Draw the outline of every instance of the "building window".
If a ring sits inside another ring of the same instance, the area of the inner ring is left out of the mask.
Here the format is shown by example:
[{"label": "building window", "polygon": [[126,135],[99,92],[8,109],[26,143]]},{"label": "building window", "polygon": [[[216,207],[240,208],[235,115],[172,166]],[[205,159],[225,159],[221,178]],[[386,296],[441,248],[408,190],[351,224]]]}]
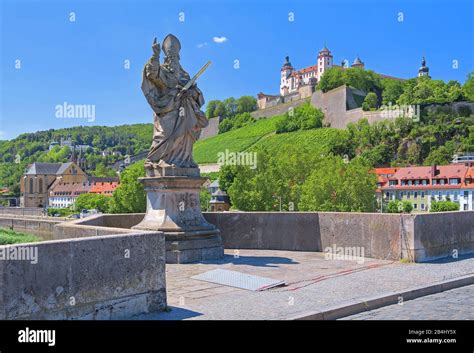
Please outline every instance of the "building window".
[{"label": "building window", "polygon": [[421,203],[421,209],[424,210],[425,210],[425,204],[423,203]]},{"label": "building window", "polygon": [[29,180],[29,193],[34,193],[33,179],[31,177]]},{"label": "building window", "polygon": [[425,197],[425,193],[423,192],[421,192],[421,198],[424,198]]},{"label": "building window", "polygon": [[38,185],[39,193],[43,193],[43,180],[44,179],[40,178],[38,180]]},{"label": "building window", "polygon": [[414,193],[414,198],[417,198],[418,197],[418,193],[416,190]]},{"label": "building window", "polygon": [[417,209],[417,205],[415,202],[413,205],[414,210],[415,209]]}]

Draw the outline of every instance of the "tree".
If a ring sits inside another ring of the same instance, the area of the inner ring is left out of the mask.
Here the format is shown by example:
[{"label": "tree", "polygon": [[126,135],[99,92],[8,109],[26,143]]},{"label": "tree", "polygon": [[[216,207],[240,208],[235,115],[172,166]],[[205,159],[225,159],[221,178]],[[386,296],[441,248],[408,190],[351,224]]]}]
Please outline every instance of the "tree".
[{"label": "tree", "polygon": [[234,129],[240,128],[256,121],[255,118],[252,117],[250,113],[246,112],[245,113],[239,114],[238,114],[234,117],[225,118],[219,125],[219,133],[223,133],[231,130]]},{"label": "tree", "polygon": [[216,110],[217,107],[220,101],[218,100],[212,100],[208,102],[206,108],[206,115],[208,119],[210,119],[216,117],[217,115],[215,114]]},{"label": "tree", "polygon": [[388,202],[387,207],[386,209],[388,213],[400,213],[401,211],[399,206],[400,202],[401,201],[396,200],[392,200]]},{"label": "tree", "polygon": [[403,92],[403,82],[398,80],[390,79],[382,79],[381,82],[383,87],[382,98],[382,104],[387,105],[391,104],[394,105],[396,104],[400,96]]},{"label": "tree", "polygon": [[444,212],[455,211],[459,211],[460,206],[459,203],[450,201],[432,201],[431,204],[429,212]]},{"label": "tree", "polygon": [[229,97],[223,101],[225,112],[224,117],[232,117],[236,114],[237,110],[237,103],[234,97]]},{"label": "tree", "polygon": [[425,165],[444,165],[449,164],[453,157],[454,151],[448,147],[446,146],[441,146],[436,149],[432,150],[426,158],[424,162]]},{"label": "tree", "polygon": [[285,118],[279,122],[276,127],[276,133],[289,132],[299,130],[305,130],[317,128],[321,128],[324,117],[324,113],[318,108],[314,107],[308,102],[290,111],[285,114]]},{"label": "tree", "polygon": [[224,133],[233,129],[233,123],[231,118],[224,118],[219,124],[218,129],[219,127],[218,133]]},{"label": "tree", "polygon": [[238,98],[236,103],[237,105],[236,113],[239,114],[255,111],[257,108],[257,101],[254,97],[250,96],[240,96],[242,97]]},{"label": "tree", "polygon": [[336,88],[345,84],[345,80],[343,72],[340,68],[332,67],[325,71],[322,76],[318,84],[317,89],[322,90],[324,93],[332,89]]},{"label": "tree", "polygon": [[226,113],[226,109],[224,104],[222,101],[218,101],[218,102],[216,105],[214,112],[214,116],[217,117],[225,118],[227,116]]},{"label": "tree", "polygon": [[202,211],[208,211],[209,203],[211,199],[211,195],[209,191],[204,187],[202,187],[200,191],[200,206]]},{"label": "tree", "polygon": [[468,100],[472,102],[474,102],[474,71],[470,73],[469,73],[465,82],[462,88],[462,92],[464,97]]},{"label": "tree", "polygon": [[120,186],[113,192],[110,208],[111,213],[141,213],[146,211],[146,194],[142,185],[138,180],[139,176],[144,178],[145,174],[143,161],[139,161],[126,168],[120,175]]},{"label": "tree", "polygon": [[374,91],[379,91],[382,87],[380,76],[371,70],[365,70],[361,68],[355,68],[342,69],[338,67],[332,67],[324,72],[323,76],[322,76],[317,88],[325,92],[343,85],[345,85],[359,89],[365,92]]},{"label": "tree", "polygon": [[332,211],[355,212],[369,212],[374,211],[376,206],[374,195],[376,187],[376,178],[374,174],[369,172],[369,166],[363,159],[357,158],[347,163],[338,157],[326,157],[319,162],[302,187],[299,209],[305,211]]},{"label": "tree", "polygon": [[222,188],[226,188],[235,208],[245,211],[278,211],[281,205],[282,210],[359,211],[373,211],[375,207],[374,193],[376,188],[376,177],[373,173],[369,173],[370,167],[363,159],[357,158],[347,163],[340,157],[336,157],[331,155],[323,156],[303,146],[285,146],[276,153],[261,149],[257,150],[258,160],[258,166],[255,170],[243,165],[226,166],[221,171],[219,180]]},{"label": "tree", "polygon": [[96,165],[95,170],[91,172],[92,175],[98,177],[116,177],[117,175],[117,173],[112,169],[108,167],[106,167],[103,163],[99,163],[97,164]]},{"label": "tree", "polygon": [[365,98],[363,103],[362,105],[362,109],[365,111],[376,109],[378,104],[378,100],[377,95],[373,92],[369,92]]},{"label": "tree", "polygon": [[392,200],[388,203],[387,208],[387,212],[390,213],[411,213],[413,209],[412,205],[409,201],[405,200],[402,201],[398,200]]},{"label": "tree", "polygon": [[408,148],[406,155],[408,163],[414,165],[418,164],[420,162],[421,148],[417,143],[412,143]]},{"label": "tree", "polygon": [[420,105],[427,104],[441,104],[454,102],[462,99],[463,93],[463,89],[458,81],[452,80],[447,83],[441,80],[433,80],[428,77],[419,77],[408,80],[404,82],[404,92],[399,96],[398,104],[403,104],[407,105],[416,104]]},{"label": "tree", "polygon": [[83,209],[96,209],[102,212],[107,212],[108,210],[110,196],[106,196],[101,194],[91,193],[86,193],[78,196],[74,206],[77,212]]}]

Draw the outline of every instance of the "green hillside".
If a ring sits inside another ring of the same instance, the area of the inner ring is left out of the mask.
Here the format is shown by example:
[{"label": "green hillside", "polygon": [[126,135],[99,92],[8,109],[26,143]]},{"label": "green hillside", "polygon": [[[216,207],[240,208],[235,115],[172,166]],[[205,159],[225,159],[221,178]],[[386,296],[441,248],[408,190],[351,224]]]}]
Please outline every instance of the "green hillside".
[{"label": "green hillside", "polygon": [[234,130],[197,142],[194,147],[194,159],[199,163],[216,163],[218,158],[217,156],[219,152],[223,152],[227,149],[231,152],[238,152],[260,148],[264,148],[271,152],[277,152],[286,145],[303,145],[315,151],[322,153],[333,152],[342,153],[346,150],[345,146],[349,136],[347,131],[330,128],[325,128],[299,131],[279,134],[275,134],[276,124],[284,118],[284,116],[276,116],[271,118],[258,120],[256,123],[248,125],[242,128]]},{"label": "green hillside", "polygon": [[276,128],[276,124],[283,119],[283,116],[277,116],[267,119],[262,119],[252,124],[239,129],[232,130],[228,132],[203,140],[197,142],[194,146],[194,158],[197,163],[217,163],[217,152],[224,152],[226,148],[231,152],[239,152],[247,149],[256,143],[266,135],[273,134]]},{"label": "green hillside", "polygon": [[277,152],[286,146],[296,146],[294,145],[304,146],[316,152],[325,153],[334,150],[335,147],[341,145],[341,141],[348,138],[348,133],[344,130],[340,130],[333,128],[323,128],[319,129],[307,130],[287,133],[270,135],[263,138],[253,145],[251,149],[258,148],[264,148],[270,152]]}]

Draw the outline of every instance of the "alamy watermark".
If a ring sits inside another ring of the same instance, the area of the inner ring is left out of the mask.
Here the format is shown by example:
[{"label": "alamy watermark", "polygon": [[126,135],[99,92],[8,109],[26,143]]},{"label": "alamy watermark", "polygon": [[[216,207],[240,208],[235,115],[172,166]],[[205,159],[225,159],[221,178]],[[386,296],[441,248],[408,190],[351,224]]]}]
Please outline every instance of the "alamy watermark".
[{"label": "alamy watermark", "polygon": [[326,247],[324,250],[326,260],[342,260],[355,261],[359,264],[365,263],[365,258],[364,256],[365,252],[364,247],[347,247],[337,246],[334,244],[330,247]]},{"label": "alamy watermark", "polygon": [[383,104],[380,108],[382,117],[390,119],[390,118],[394,119],[400,117],[411,118],[414,122],[418,122],[420,119],[420,105],[396,105],[398,104],[393,105],[390,101],[387,105]]},{"label": "alamy watermark", "polygon": [[227,149],[223,152],[218,152],[217,155],[218,159],[217,162],[219,166],[230,165],[237,165],[250,166],[250,169],[257,169],[257,152],[231,152]]},{"label": "alamy watermark", "polygon": [[55,106],[55,114],[56,118],[73,119],[87,119],[88,122],[95,122],[95,113],[96,109],[95,105],[91,104],[72,104],[64,102]]},{"label": "alamy watermark", "polygon": [[29,261],[33,264],[38,264],[38,250],[37,246],[9,246],[0,248],[0,260],[5,260],[10,261],[14,260],[21,261]]}]

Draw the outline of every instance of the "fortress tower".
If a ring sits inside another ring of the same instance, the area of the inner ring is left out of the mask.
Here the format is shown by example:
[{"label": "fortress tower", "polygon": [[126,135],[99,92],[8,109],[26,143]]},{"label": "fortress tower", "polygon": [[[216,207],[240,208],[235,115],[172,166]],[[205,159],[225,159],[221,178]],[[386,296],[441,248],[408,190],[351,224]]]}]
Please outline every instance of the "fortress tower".
[{"label": "fortress tower", "polygon": [[318,82],[325,71],[333,66],[333,57],[329,49],[325,46],[320,51],[317,58],[317,80]]},{"label": "fortress tower", "polygon": [[286,95],[289,93],[291,82],[290,78],[292,73],[294,69],[291,64],[289,60],[289,56],[285,56],[285,62],[282,67],[281,69],[280,88],[280,95]]}]

